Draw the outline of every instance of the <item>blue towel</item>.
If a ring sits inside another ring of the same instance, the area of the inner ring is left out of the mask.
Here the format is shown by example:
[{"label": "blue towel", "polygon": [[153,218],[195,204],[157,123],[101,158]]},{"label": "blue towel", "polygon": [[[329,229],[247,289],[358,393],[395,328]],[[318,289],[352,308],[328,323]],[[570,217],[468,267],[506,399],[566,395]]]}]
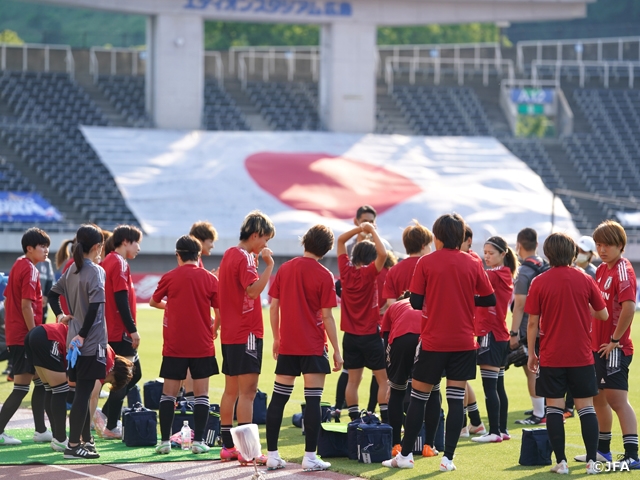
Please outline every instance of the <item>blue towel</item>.
[{"label": "blue towel", "polygon": [[68,352],[66,357],[70,368],[76,367],[75,366],[77,359],[81,354],[79,350],[81,344],[76,340],[72,340],[69,346]]}]

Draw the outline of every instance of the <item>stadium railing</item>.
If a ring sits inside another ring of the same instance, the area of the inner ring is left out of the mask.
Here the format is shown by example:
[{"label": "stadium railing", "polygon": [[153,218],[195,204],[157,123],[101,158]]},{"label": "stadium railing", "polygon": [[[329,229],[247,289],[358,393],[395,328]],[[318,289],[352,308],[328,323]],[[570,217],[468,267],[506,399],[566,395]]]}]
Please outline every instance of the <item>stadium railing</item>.
[{"label": "stadium railing", "polygon": [[617,74],[624,73],[628,75],[628,84],[629,88],[633,88],[636,68],[640,69],[640,61],[604,61],[546,60],[534,60],[531,65],[531,76],[533,81],[537,80],[541,70],[553,70],[552,75],[554,75],[556,82],[560,83],[563,72],[568,73],[577,71],[580,87],[584,87],[586,75],[588,71],[601,73],[604,87],[608,88],[612,69],[615,69]]},{"label": "stadium railing", "polygon": [[20,52],[20,60],[16,63],[20,64],[20,70],[25,71],[29,71],[29,50],[42,52],[43,66],[43,71],[48,73],[51,69],[51,52],[61,52],[64,56],[65,71],[73,78],[75,71],[75,63],[70,45],[43,44],[27,43],[20,45],[0,43],[0,70],[4,71],[8,69],[8,54],[11,50]]},{"label": "stadium railing", "polygon": [[[118,48],[90,47],[90,74],[94,79],[97,84],[98,78],[101,74],[115,75],[119,74],[128,74],[134,76],[144,73],[146,65],[146,51],[133,48]],[[129,57],[126,63],[130,63],[130,69],[126,72],[118,71],[118,56],[123,57]],[[106,65],[107,72],[101,72],[100,69],[101,62],[99,61],[99,57],[103,58],[102,65]]]},{"label": "stadium railing", "polygon": [[310,63],[310,70],[313,81],[318,81],[319,65],[319,54],[294,53],[288,52],[261,53],[257,52],[243,52],[238,55],[238,78],[241,82],[243,89],[246,88],[249,75],[255,74],[256,59],[260,60],[262,65],[262,81],[268,82],[275,69],[272,65],[279,59],[286,61],[287,81],[293,81],[297,70],[299,61],[306,61]]},{"label": "stadium railing", "polygon": [[[640,36],[625,37],[599,38],[555,40],[521,41],[516,43],[518,72],[525,73],[525,57],[528,50],[535,50],[535,61],[548,60],[565,60],[566,50],[572,54],[567,60],[583,61],[587,60],[601,62],[607,60],[623,61],[627,60],[640,61]],[[637,53],[633,59],[625,58],[625,48],[628,52],[634,49]],[[551,50],[553,58],[544,58],[545,50]],[[616,58],[610,58],[605,50],[609,51]]]}]

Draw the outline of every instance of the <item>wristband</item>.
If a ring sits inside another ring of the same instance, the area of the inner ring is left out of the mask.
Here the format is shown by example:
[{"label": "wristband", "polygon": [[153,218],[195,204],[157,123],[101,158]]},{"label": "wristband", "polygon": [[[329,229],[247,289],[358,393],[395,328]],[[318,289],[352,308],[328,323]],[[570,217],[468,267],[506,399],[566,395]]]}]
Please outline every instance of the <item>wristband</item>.
[{"label": "wristband", "polygon": [[611,342],[614,343],[618,344],[620,341],[620,339],[617,339],[617,340],[612,337],[611,338]]},{"label": "wristband", "polygon": [[519,333],[515,331],[511,331],[509,332],[511,337],[516,337],[520,334]]},{"label": "wristband", "polygon": [[62,317],[63,319],[66,315],[63,313],[62,313],[56,317],[56,322],[59,323],[60,323]]}]

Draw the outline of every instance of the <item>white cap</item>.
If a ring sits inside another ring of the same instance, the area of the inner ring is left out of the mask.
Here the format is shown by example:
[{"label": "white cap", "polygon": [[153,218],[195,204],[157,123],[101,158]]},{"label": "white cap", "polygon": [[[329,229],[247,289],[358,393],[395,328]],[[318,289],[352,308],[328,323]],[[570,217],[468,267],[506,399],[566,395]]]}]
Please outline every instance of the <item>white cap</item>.
[{"label": "white cap", "polygon": [[596,245],[592,237],[588,236],[582,236],[577,242],[577,246],[582,250],[585,252],[590,252],[595,253],[596,251]]}]

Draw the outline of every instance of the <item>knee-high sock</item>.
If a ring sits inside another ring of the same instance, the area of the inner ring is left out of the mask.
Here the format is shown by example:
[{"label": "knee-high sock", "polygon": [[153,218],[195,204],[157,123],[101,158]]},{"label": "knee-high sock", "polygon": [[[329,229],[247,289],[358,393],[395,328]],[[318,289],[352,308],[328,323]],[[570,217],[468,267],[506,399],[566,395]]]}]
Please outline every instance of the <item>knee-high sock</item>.
[{"label": "knee-high sock", "polygon": [[11,393],[4,403],[0,412],[0,433],[3,433],[8,423],[19,408],[22,401],[28,393],[30,388],[30,384],[23,385],[14,383],[13,389]]},{"label": "knee-high sock", "polygon": [[372,375],[370,386],[369,396],[369,400],[367,408],[367,412],[374,412],[376,408],[377,403],[378,387],[378,383],[376,377]]},{"label": "knee-high sock", "polygon": [[598,431],[598,422],[595,410],[593,406],[589,406],[578,410],[581,426],[582,435],[586,450],[586,461],[592,460],[597,461]]},{"label": "knee-high sock", "polygon": [[388,407],[389,424],[393,429],[393,445],[401,444],[401,432],[403,424],[404,415],[403,408],[403,402],[405,394],[406,385],[402,385],[390,384],[390,393]]},{"label": "knee-high sock", "polygon": [[194,441],[203,442],[205,430],[208,422],[210,402],[209,401],[209,397],[205,395],[206,396],[196,396],[194,403]]},{"label": "knee-high sock", "polygon": [[319,433],[321,425],[321,412],[320,401],[322,396],[323,388],[305,388],[304,391],[306,406],[304,419],[305,433],[305,452],[310,453],[315,453],[317,446]]},{"label": "knee-high sock", "polygon": [[67,437],[66,432],[66,399],[69,388],[68,383],[66,382],[51,388],[51,394],[50,407],[51,413],[50,422],[51,424],[53,437],[60,442],[64,441]]},{"label": "knee-high sock", "polygon": [[[293,391],[293,385],[285,385],[274,381],[274,388],[272,397],[267,410],[266,428],[267,448],[268,452],[275,452],[278,448],[278,439],[280,430],[282,423],[284,409]],[[306,417],[309,411],[309,404],[307,403],[305,410],[305,429],[306,427]]]},{"label": "knee-high sock", "polygon": [[172,432],[171,431],[174,417],[176,397],[163,394],[160,400],[159,406],[160,428],[162,441],[169,441]]},{"label": "knee-high sock", "polygon": [[612,433],[610,432],[599,432],[599,434],[598,451],[599,451],[603,453],[609,453],[610,451],[610,446],[612,438]]},{"label": "knee-high sock", "polygon": [[411,397],[405,422],[405,433],[402,444],[402,455],[405,456],[409,455],[413,450],[414,445],[423,423],[424,417],[425,406],[429,399],[431,393],[425,392],[421,392],[412,387]]},{"label": "knee-high sock", "polygon": [[45,406],[45,390],[43,382],[39,378],[33,380],[34,388],[31,399],[32,411],[36,432],[42,433],[46,431],[46,425],[44,420]]},{"label": "knee-high sock", "polygon": [[556,457],[556,463],[559,463],[564,460],[566,461],[565,448],[564,410],[556,407],[547,406],[546,410],[547,420],[546,424],[550,442]]},{"label": "knee-high sock", "polygon": [[448,406],[448,411],[446,419],[445,444],[445,449],[444,454],[449,460],[453,460],[454,455],[460,435],[463,422],[463,415],[465,388],[447,386],[446,390],[446,394]]},{"label": "knee-high sock", "polygon": [[223,444],[224,448],[230,449],[234,448],[234,443],[230,431],[232,427],[233,429],[233,425],[221,425],[221,437]]},{"label": "knee-high sock", "polygon": [[[53,416],[51,409],[51,404],[52,390],[49,384],[43,382],[44,387],[45,391],[44,402],[44,410],[51,426],[53,422],[52,416]],[[53,432],[53,427],[52,430]]]},{"label": "knee-high sock", "polygon": [[425,443],[433,448],[434,448],[435,438],[438,428],[440,420],[441,404],[441,399],[440,384],[436,384],[433,388],[430,396],[425,408],[424,420],[425,424]]},{"label": "knee-high sock", "polygon": [[487,414],[489,422],[489,433],[493,434],[500,435],[500,409],[501,407],[497,387],[499,372],[485,369],[481,369],[480,371],[485,395]]},{"label": "knee-high sock", "polygon": [[507,433],[508,413],[509,404],[504,382],[504,377],[505,369],[501,368],[499,373],[497,387],[498,394],[500,401],[500,432]]},{"label": "knee-high sock", "polygon": [[354,405],[348,406],[348,411],[351,421],[358,419],[360,416],[360,410],[358,404]]},{"label": "knee-high sock", "polygon": [[[69,442],[73,444],[79,443],[81,435],[85,433],[85,423],[87,420],[89,409],[89,403],[91,395],[95,382],[94,380],[79,380],[76,384],[76,389],[74,401],[69,416],[69,422],[70,426],[69,437]],[[88,442],[90,435],[83,439]]]},{"label": "knee-high sock", "polygon": [[629,457],[635,460],[638,460],[638,434],[628,434],[623,436],[623,443],[625,451],[625,457]]},{"label": "knee-high sock", "polygon": [[[477,426],[481,425],[482,421],[481,419],[477,402],[474,402],[467,405],[467,410],[469,421],[472,426]],[[464,409],[464,404],[463,407]],[[464,423],[464,418],[463,421]]]},{"label": "knee-high sock", "polygon": [[69,385],[69,390],[67,394],[66,403],[70,405],[72,405],[75,398],[75,385],[73,386]]},{"label": "knee-high sock", "polygon": [[335,408],[339,410],[343,409],[346,404],[346,388],[348,381],[348,372],[345,370],[343,370],[338,380],[336,389],[336,393]]}]

